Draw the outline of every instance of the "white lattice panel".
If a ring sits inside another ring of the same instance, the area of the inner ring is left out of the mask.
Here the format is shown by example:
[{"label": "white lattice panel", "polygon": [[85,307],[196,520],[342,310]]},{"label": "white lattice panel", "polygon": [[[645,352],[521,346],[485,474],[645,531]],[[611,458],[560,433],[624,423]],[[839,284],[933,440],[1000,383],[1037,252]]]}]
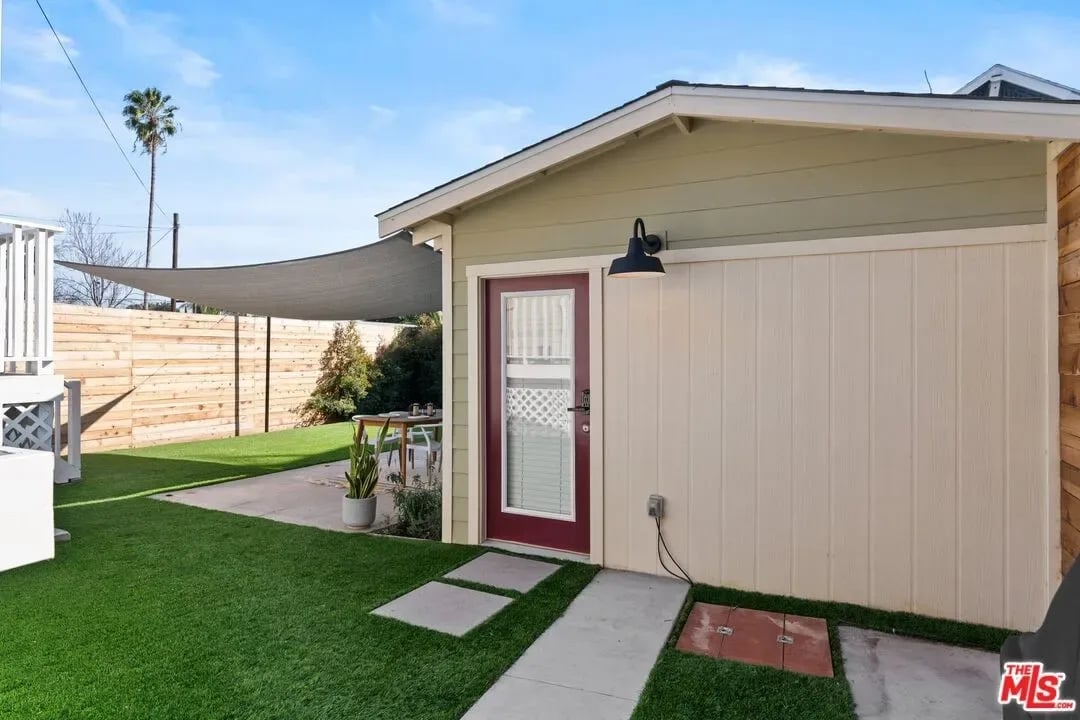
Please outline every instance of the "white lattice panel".
[{"label": "white lattice panel", "polygon": [[567,431],[569,423],[567,408],[572,405],[570,391],[566,388],[510,386],[506,388],[506,406],[508,422],[526,422],[561,431]]},{"label": "white lattice panel", "polygon": [[4,407],[3,419],[3,445],[25,449],[53,451],[54,407],[52,402],[26,405],[9,405]]}]

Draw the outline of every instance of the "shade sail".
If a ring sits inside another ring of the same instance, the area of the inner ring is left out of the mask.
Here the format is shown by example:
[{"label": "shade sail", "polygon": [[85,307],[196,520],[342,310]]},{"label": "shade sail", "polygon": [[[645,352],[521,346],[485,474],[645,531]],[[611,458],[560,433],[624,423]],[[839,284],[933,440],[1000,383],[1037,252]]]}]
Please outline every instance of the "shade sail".
[{"label": "shade sail", "polygon": [[120,267],[61,262],[66,267],[162,296],[184,300],[233,312],[276,317],[313,320],[376,320],[439,310],[441,306],[441,260],[439,254],[427,245],[413,245],[407,232],[380,241],[343,252],[273,263],[211,268],[169,269]]}]

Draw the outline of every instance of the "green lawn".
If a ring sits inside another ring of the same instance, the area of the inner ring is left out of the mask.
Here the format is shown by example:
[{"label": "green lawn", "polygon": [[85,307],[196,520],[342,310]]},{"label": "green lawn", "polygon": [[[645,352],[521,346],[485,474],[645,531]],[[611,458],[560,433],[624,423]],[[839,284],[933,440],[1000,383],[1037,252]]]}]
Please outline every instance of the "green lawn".
[{"label": "green lawn", "polygon": [[370,615],[369,611],[480,554],[480,548],[317,530],[163,502],[137,496],[177,485],[210,483],[345,457],[349,432],[341,425],[85,456],[83,484],[58,488],[57,524],[72,532],[72,542],[58,546],[57,560],[0,573],[0,720],[222,719],[458,718],[562,612],[596,572],[596,567],[570,563],[513,603],[487,623],[461,639]]},{"label": "green lawn", "polygon": [[[851,694],[843,672],[837,629],[838,624],[852,625],[998,652],[1009,631],[985,626],[965,624],[904,613],[879,611],[848,604],[822,602],[697,585],[689,596],[667,645],[662,651],[633,717],[637,720],[672,720],[686,718],[707,718],[711,720],[749,720],[755,718],[798,718],[806,720],[855,720]],[[684,653],[675,649],[675,643],[694,600],[704,602],[825,618],[829,624],[834,668],[838,672],[835,678],[817,678]]]},{"label": "green lawn", "polygon": [[56,488],[56,504],[60,505],[142,494],[146,495],[178,487],[208,484],[347,458],[351,435],[351,424],[340,423],[306,428],[300,428],[219,440],[170,444],[132,450],[87,454],[83,456],[83,482]]},{"label": "green lawn", "polygon": [[368,611],[438,576],[478,554],[480,548],[321,531],[141,498],[59,510],[58,524],[71,531],[74,540],[58,548],[58,559],[0,574],[0,719],[83,720],[249,718],[458,718],[565,608],[596,572],[596,567],[569,564],[484,625],[460,639],[370,615]]},{"label": "green lawn", "polygon": [[[170,488],[212,483],[344,458],[350,435],[346,426],[336,425],[236,438],[85,456],[83,484],[57,488],[57,524],[73,532],[72,542],[58,546],[58,559],[0,574],[0,719],[123,720],[128,718],[217,719],[458,718],[563,611],[596,572],[595,567],[569,564],[526,595],[510,593],[515,602],[486,625],[459,639],[369,615],[369,611],[480,554],[479,548],[329,532],[156,501],[142,496]],[[849,720],[855,718],[835,636],[837,624],[845,623],[997,651],[1007,631],[851,606],[696,586],[655,666],[634,716],[638,720],[698,718],[741,720],[766,717]],[[814,678],[680,653],[673,645],[694,600],[827,618],[833,637],[835,679]]]}]

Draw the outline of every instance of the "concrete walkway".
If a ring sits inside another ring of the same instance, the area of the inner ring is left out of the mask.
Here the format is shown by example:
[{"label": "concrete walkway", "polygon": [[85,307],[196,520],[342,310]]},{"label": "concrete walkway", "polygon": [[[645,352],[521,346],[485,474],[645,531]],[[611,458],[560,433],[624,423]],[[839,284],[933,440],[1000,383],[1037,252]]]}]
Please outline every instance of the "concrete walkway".
[{"label": "concrete walkway", "polygon": [[[342,522],[341,501],[344,491],[341,485],[349,461],[342,461],[295,469],[256,477],[154,495],[154,499],[169,501],[198,507],[269,519],[282,522],[344,532],[357,532],[348,530]],[[393,511],[392,497],[382,486],[377,498],[376,520],[372,526],[359,532],[369,532],[386,526]]]},{"label": "concrete walkway", "polygon": [[624,720],[630,717],[648,677],[680,611],[689,586],[677,580],[603,569],[569,606],[567,610],[484,695],[465,715],[465,720],[531,720],[581,718],[601,720]]},{"label": "concrete walkway", "polygon": [[906,720],[912,718],[934,718],[940,720],[992,720],[1001,717],[1001,708],[996,701],[999,678],[998,654],[952,646],[852,627],[842,626],[839,631],[846,675],[851,687],[857,716],[862,720]]}]

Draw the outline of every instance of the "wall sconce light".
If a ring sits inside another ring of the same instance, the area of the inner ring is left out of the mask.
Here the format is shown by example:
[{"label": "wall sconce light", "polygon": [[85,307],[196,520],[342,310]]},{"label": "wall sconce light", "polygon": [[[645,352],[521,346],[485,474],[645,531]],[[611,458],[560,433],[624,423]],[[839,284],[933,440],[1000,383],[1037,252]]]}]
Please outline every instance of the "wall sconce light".
[{"label": "wall sconce light", "polygon": [[663,242],[661,236],[647,234],[644,222],[640,217],[634,221],[633,235],[629,240],[627,252],[625,256],[616,259],[612,262],[608,273],[609,277],[631,278],[662,277],[665,273],[662,262],[654,255],[662,249]]}]

